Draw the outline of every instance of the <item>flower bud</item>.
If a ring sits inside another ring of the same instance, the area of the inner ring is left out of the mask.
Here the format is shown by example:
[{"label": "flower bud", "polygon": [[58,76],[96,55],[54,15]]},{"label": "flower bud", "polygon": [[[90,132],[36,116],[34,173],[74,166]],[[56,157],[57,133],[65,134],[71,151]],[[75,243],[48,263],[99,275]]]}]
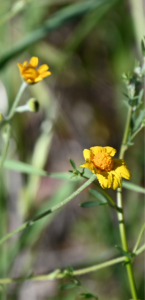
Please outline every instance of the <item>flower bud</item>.
[{"label": "flower bud", "polygon": [[26,111],[37,112],[38,112],[39,108],[39,102],[34,98],[30,98],[32,99],[29,99],[25,105],[19,106],[16,108],[15,112],[21,113]]},{"label": "flower bud", "polygon": [[35,98],[31,98],[27,103],[28,106],[30,111],[34,112],[38,112],[39,110],[39,103]]}]

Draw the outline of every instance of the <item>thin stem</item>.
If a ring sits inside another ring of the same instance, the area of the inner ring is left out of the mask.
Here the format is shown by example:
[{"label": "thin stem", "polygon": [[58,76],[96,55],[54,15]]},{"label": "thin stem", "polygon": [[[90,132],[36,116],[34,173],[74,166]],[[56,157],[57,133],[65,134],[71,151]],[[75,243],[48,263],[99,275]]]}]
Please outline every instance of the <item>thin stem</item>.
[{"label": "thin stem", "polygon": [[27,85],[27,84],[24,80],[23,82],[15,99],[12,106],[8,116],[7,115],[6,120],[10,120],[13,116],[15,112],[15,110],[20,100],[21,96]]},{"label": "thin stem", "polygon": [[130,129],[130,124],[132,113],[132,108],[133,107],[129,106],[127,118],[126,123],[124,134],[122,144],[120,150],[119,158],[122,159],[123,159],[125,151],[126,151],[128,147],[126,143],[127,143],[128,134]]},{"label": "thin stem", "polygon": [[62,207],[63,206],[80,193],[87,187],[96,179],[96,175],[94,174],[93,174],[90,179],[86,182],[79,188],[77,190],[64,200],[43,213],[37,216],[33,219],[32,220],[25,223],[14,231],[4,236],[0,241],[0,245],[11,237],[15,235],[15,234],[20,232],[29,226],[31,226],[37,221],[41,219],[49,214],[54,212],[56,210]]},{"label": "thin stem", "polygon": [[[0,284],[9,284],[14,282],[27,281],[25,280],[36,281],[42,281],[47,280],[60,279],[65,277],[68,275],[68,271],[66,270],[63,271],[63,273],[60,269],[56,269],[56,270],[46,275],[41,275],[32,277],[28,277],[10,278],[1,278],[0,280]],[[71,273],[72,276],[77,276],[85,274],[96,271],[100,269],[105,268],[112,265],[126,261],[126,257],[124,256],[123,256],[99,264],[89,267],[77,270],[75,270],[72,272]],[[145,250],[145,244],[137,250],[136,255],[138,255]]]},{"label": "thin stem", "polygon": [[[122,187],[117,189],[117,205],[121,210],[122,208],[122,213],[118,212],[118,217],[120,234],[122,245],[124,251],[128,252],[128,247],[127,242],[125,225],[124,220],[123,204],[122,197]],[[127,147],[128,134],[130,129],[130,125],[132,113],[132,107],[129,107],[126,123],[123,139],[122,144],[120,149],[120,153],[119,158],[122,159],[124,158],[125,151],[127,150],[128,146]],[[132,296],[133,299],[136,300],[138,299],[137,294],[137,292],[134,278],[132,266],[130,261],[128,257],[126,257],[126,262],[128,262],[126,265],[127,271],[130,287],[131,292]]]},{"label": "thin stem", "polygon": [[141,131],[144,126],[142,124],[132,135],[130,139],[131,140],[133,140],[136,135]]},{"label": "thin stem", "polygon": [[136,251],[136,255],[138,255],[145,250],[145,244],[143,245]]},{"label": "thin stem", "polygon": [[[0,280],[0,284],[8,284],[13,282],[17,282],[27,280],[36,281],[49,280],[56,279],[60,279],[67,276],[67,274],[64,269],[64,272],[61,272],[61,270],[55,270],[55,271],[47,275],[41,275],[33,277],[28,277],[26,278],[22,277],[16,278],[1,278]],[[125,257],[124,256],[122,257],[116,258],[100,264],[95,265],[91,267],[81,269],[71,272],[71,275],[74,276],[82,275],[88,273],[93,272],[100,269],[125,261]]]},{"label": "thin stem", "polygon": [[137,240],[137,241],[134,247],[133,252],[134,253],[136,253],[138,247],[143,234],[145,230],[145,222],[142,227],[138,237]]},{"label": "thin stem", "polygon": [[11,128],[9,124],[8,123],[5,127],[5,134],[4,132],[5,138],[5,142],[1,157],[0,162],[0,176],[1,174],[1,173],[3,166],[7,153],[9,145],[11,130]]},{"label": "thin stem", "polygon": [[[124,249],[127,253],[128,251],[128,247],[127,243],[126,232],[124,220],[123,204],[122,197],[122,188],[119,188],[117,191],[117,200],[118,208],[119,206],[122,210],[122,211],[121,215],[118,211],[118,217],[120,233],[122,243],[123,251]],[[128,257],[126,257],[126,262],[129,262],[126,265],[128,277],[131,291],[132,296],[134,300],[138,300],[136,287],[134,278],[132,266],[130,261]]]}]

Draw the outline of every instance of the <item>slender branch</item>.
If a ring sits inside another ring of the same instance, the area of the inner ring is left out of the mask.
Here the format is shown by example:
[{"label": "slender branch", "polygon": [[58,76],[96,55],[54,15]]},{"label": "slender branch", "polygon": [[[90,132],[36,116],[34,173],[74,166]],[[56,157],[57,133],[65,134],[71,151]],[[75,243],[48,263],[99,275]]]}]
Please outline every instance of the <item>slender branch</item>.
[{"label": "slender branch", "polygon": [[10,120],[13,116],[15,112],[15,110],[20,100],[21,96],[23,92],[27,86],[27,84],[24,80],[23,82],[15,99],[12,106],[8,116],[7,115],[6,120]]},{"label": "slender branch", "polygon": [[[47,275],[41,275],[33,277],[29,277],[25,278],[24,277],[14,278],[1,278],[0,280],[0,284],[8,284],[13,282],[17,282],[26,280],[35,281],[49,280],[56,279],[60,279],[67,276],[68,274],[67,270],[64,270],[62,273],[61,270],[55,270],[55,271]],[[91,267],[90,267],[72,271],[71,273],[72,277],[73,275],[76,276],[81,275],[92,272],[112,265],[118,263],[125,261],[125,257],[124,256],[122,257],[116,258],[100,264],[95,265]]]},{"label": "slender branch", "polygon": [[[0,280],[0,284],[9,284],[15,282],[19,282],[28,280],[31,281],[42,281],[47,280],[60,279],[68,276],[68,270],[61,271],[60,269],[56,269],[56,270],[46,275],[42,275],[31,277],[32,276],[28,277],[10,278],[1,278]],[[81,269],[75,270],[72,272],[71,273],[72,276],[78,276],[86,274],[92,272],[94,272],[100,269],[108,267],[112,265],[126,261],[126,257],[124,256],[122,256],[99,264],[89,267]],[[136,255],[138,255],[145,250],[145,244],[137,250]]]},{"label": "slender branch", "polygon": [[[117,206],[121,208],[119,209],[123,209],[121,215],[118,211],[118,217],[120,234],[122,245],[124,251],[128,252],[128,248],[126,234],[126,230],[124,220],[123,204],[122,195],[122,185],[121,188],[118,188],[117,193]],[[129,106],[125,129],[122,143],[121,145],[119,158],[122,159],[124,158],[125,151],[126,151],[128,147],[127,144],[128,136],[130,129],[130,125],[132,113],[132,107]],[[134,300],[138,300],[137,293],[133,271],[131,263],[128,257],[126,257],[126,262],[128,262],[126,265],[127,272],[130,286],[131,293]]]},{"label": "slender branch", "polygon": [[145,250],[145,244],[143,245],[136,251],[136,255],[138,255]]},{"label": "slender branch", "polygon": [[141,128],[145,128],[144,127],[142,123],[141,125],[132,135],[130,139],[131,140],[133,140],[136,135],[143,129]]},{"label": "slender branch", "polygon": [[26,228],[33,225],[35,222],[39,220],[58,209],[65,205],[67,203],[80,193],[87,187],[96,179],[96,175],[94,174],[93,174],[90,179],[86,182],[79,188],[77,190],[64,200],[43,213],[37,216],[33,219],[32,220],[25,223],[21,226],[15,230],[8,234],[3,237],[0,241],[0,245],[11,237],[15,235],[15,234],[20,232]]},{"label": "slender branch", "polygon": [[132,107],[130,106],[129,105],[128,112],[126,123],[124,134],[123,139],[120,150],[119,158],[122,159],[123,159],[125,151],[129,148],[128,147],[126,143],[127,143],[128,134],[130,129],[130,124],[132,113]]},{"label": "slender branch", "polygon": [[1,157],[0,162],[0,174],[1,176],[1,172],[3,168],[4,163],[7,153],[9,145],[11,130],[11,128],[9,124],[8,123],[5,127],[5,134],[4,132],[5,137],[5,139],[4,137],[5,142]]},{"label": "slender branch", "polygon": [[142,227],[138,237],[137,240],[137,241],[134,247],[133,252],[134,253],[138,252],[137,251],[137,249],[139,245],[140,241],[145,230],[145,222]]}]

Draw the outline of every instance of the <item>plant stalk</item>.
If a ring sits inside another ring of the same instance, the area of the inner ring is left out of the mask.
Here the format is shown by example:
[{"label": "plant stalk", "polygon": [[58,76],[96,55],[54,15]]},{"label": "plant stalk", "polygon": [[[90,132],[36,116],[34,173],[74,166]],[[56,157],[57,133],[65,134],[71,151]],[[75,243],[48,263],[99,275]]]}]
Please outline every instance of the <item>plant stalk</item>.
[{"label": "plant stalk", "polygon": [[[0,284],[9,284],[14,282],[27,281],[25,280],[36,281],[42,281],[47,280],[60,279],[66,277],[67,277],[68,272],[66,272],[67,270],[62,271],[59,269],[57,269],[52,272],[48,274],[44,275],[33,276],[27,277],[9,278],[0,278]],[[78,276],[92,272],[96,271],[100,269],[105,268],[118,263],[124,262],[126,259],[125,255],[121,257],[115,258],[105,262],[95,265],[86,268],[78,269],[80,270],[75,270],[72,272],[71,273],[72,276]],[[145,244],[137,250],[136,255],[138,255],[145,250]]]},{"label": "plant stalk", "polygon": [[[122,245],[123,250],[127,252],[128,252],[128,248],[126,234],[126,230],[124,220],[123,204],[122,195],[122,185],[121,188],[118,188],[117,193],[117,205],[121,210],[122,208],[122,213],[117,212],[118,217],[120,234]],[[126,151],[128,147],[127,143],[129,130],[130,130],[130,125],[132,113],[132,107],[129,107],[126,123],[123,139],[122,144],[120,149],[120,153],[119,158],[122,159],[124,158],[125,152]],[[131,292],[133,300],[138,300],[136,287],[134,278],[132,266],[130,261],[128,257],[126,257],[126,262],[127,262],[126,266],[129,282]]]},{"label": "plant stalk", "polygon": [[13,116],[15,112],[16,107],[17,107],[20,100],[21,96],[27,85],[28,84],[24,81],[23,81],[18,93],[14,101],[8,116],[6,118],[7,121],[11,119]]},{"label": "plant stalk", "polygon": [[0,175],[1,177],[1,172],[3,168],[4,163],[7,153],[9,145],[10,138],[11,132],[11,128],[9,124],[8,123],[5,127],[5,131],[7,132],[3,133],[5,136],[4,141],[5,139],[4,144],[4,146],[1,157],[0,162]]}]

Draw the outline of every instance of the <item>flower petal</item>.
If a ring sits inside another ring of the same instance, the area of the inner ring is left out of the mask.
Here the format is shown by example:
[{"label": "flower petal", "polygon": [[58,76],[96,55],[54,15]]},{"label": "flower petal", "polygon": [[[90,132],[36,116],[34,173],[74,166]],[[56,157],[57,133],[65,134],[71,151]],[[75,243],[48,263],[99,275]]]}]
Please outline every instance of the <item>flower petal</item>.
[{"label": "flower petal", "polygon": [[93,159],[93,154],[90,150],[86,149],[84,149],[83,154],[86,162],[87,161],[91,161],[89,160]]},{"label": "flower petal", "polygon": [[96,173],[95,169],[92,163],[90,162],[91,163],[87,162],[82,165],[79,166],[81,167],[90,169],[93,173]]},{"label": "flower petal", "polygon": [[17,64],[20,72],[22,74],[25,68],[24,67],[22,64],[19,63]]},{"label": "flower petal", "polygon": [[38,64],[38,57],[32,57],[30,61],[30,65],[34,68],[36,68]]},{"label": "flower petal", "polygon": [[113,148],[108,146],[106,147],[101,147],[97,146],[95,147],[91,147],[90,149],[93,153],[95,155],[98,153],[102,153],[100,152],[104,153],[108,153],[110,156],[114,156],[116,152],[116,149]]},{"label": "flower petal", "polygon": [[38,73],[37,70],[31,67],[32,68],[29,68],[24,71],[24,75],[26,78],[35,79],[38,77]]},{"label": "flower petal", "polygon": [[104,147],[96,146],[95,147],[91,147],[90,149],[95,156],[97,153],[105,152]]},{"label": "flower petal", "polygon": [[35,82],[31,79],[25,79],[27,83],[31,84]]},{"label": "flower petal", "polygon": [[51,73],[50,71],[46,71],[48,72],[44,72],[39,75],[43,78],[44,78],[52,74]]},{"label": "flower petal", "polygon": [[112,185],[112,176],[111,172],[101,172],[101,174],[97,174],[97,177],[99,182],[103,189],[106,188],[110,188]]},{"label": "flower petal", "polygon": [[38,69],[39,74],[40,74],[48,70],[49,68],[50,67],[46,64],[41,65]]},{"label": "flower petal", "polygon": [[35,78],[34,82],[36,83],[43,80],[44,79],[40,76],[36,77],[38,78]]},{"label": "flower petal", "polygon": [[132,176],[132,175],[128,169],[126,164],[124,160],[120,159],[113,159],[114,166],[113,169],[119,176],[129,180]]},{"label": "flower petal", "polygon": [[114,190],[120,187],[121,187],[121,180],[119,176],[115,171],[112,171],[110,172],[112,176],[112,181],[111,188],[115,189]]},{"label": "flower petal", "polygon": [[23,67],[26,67],[28,63],[26,60],[23,64]]},{"label": "flower petal", "polygon": [[108,147],[104,147],[105,151],[111,156],[113,157],[117,151],[117,150],[111,147],[107,146]]}]

